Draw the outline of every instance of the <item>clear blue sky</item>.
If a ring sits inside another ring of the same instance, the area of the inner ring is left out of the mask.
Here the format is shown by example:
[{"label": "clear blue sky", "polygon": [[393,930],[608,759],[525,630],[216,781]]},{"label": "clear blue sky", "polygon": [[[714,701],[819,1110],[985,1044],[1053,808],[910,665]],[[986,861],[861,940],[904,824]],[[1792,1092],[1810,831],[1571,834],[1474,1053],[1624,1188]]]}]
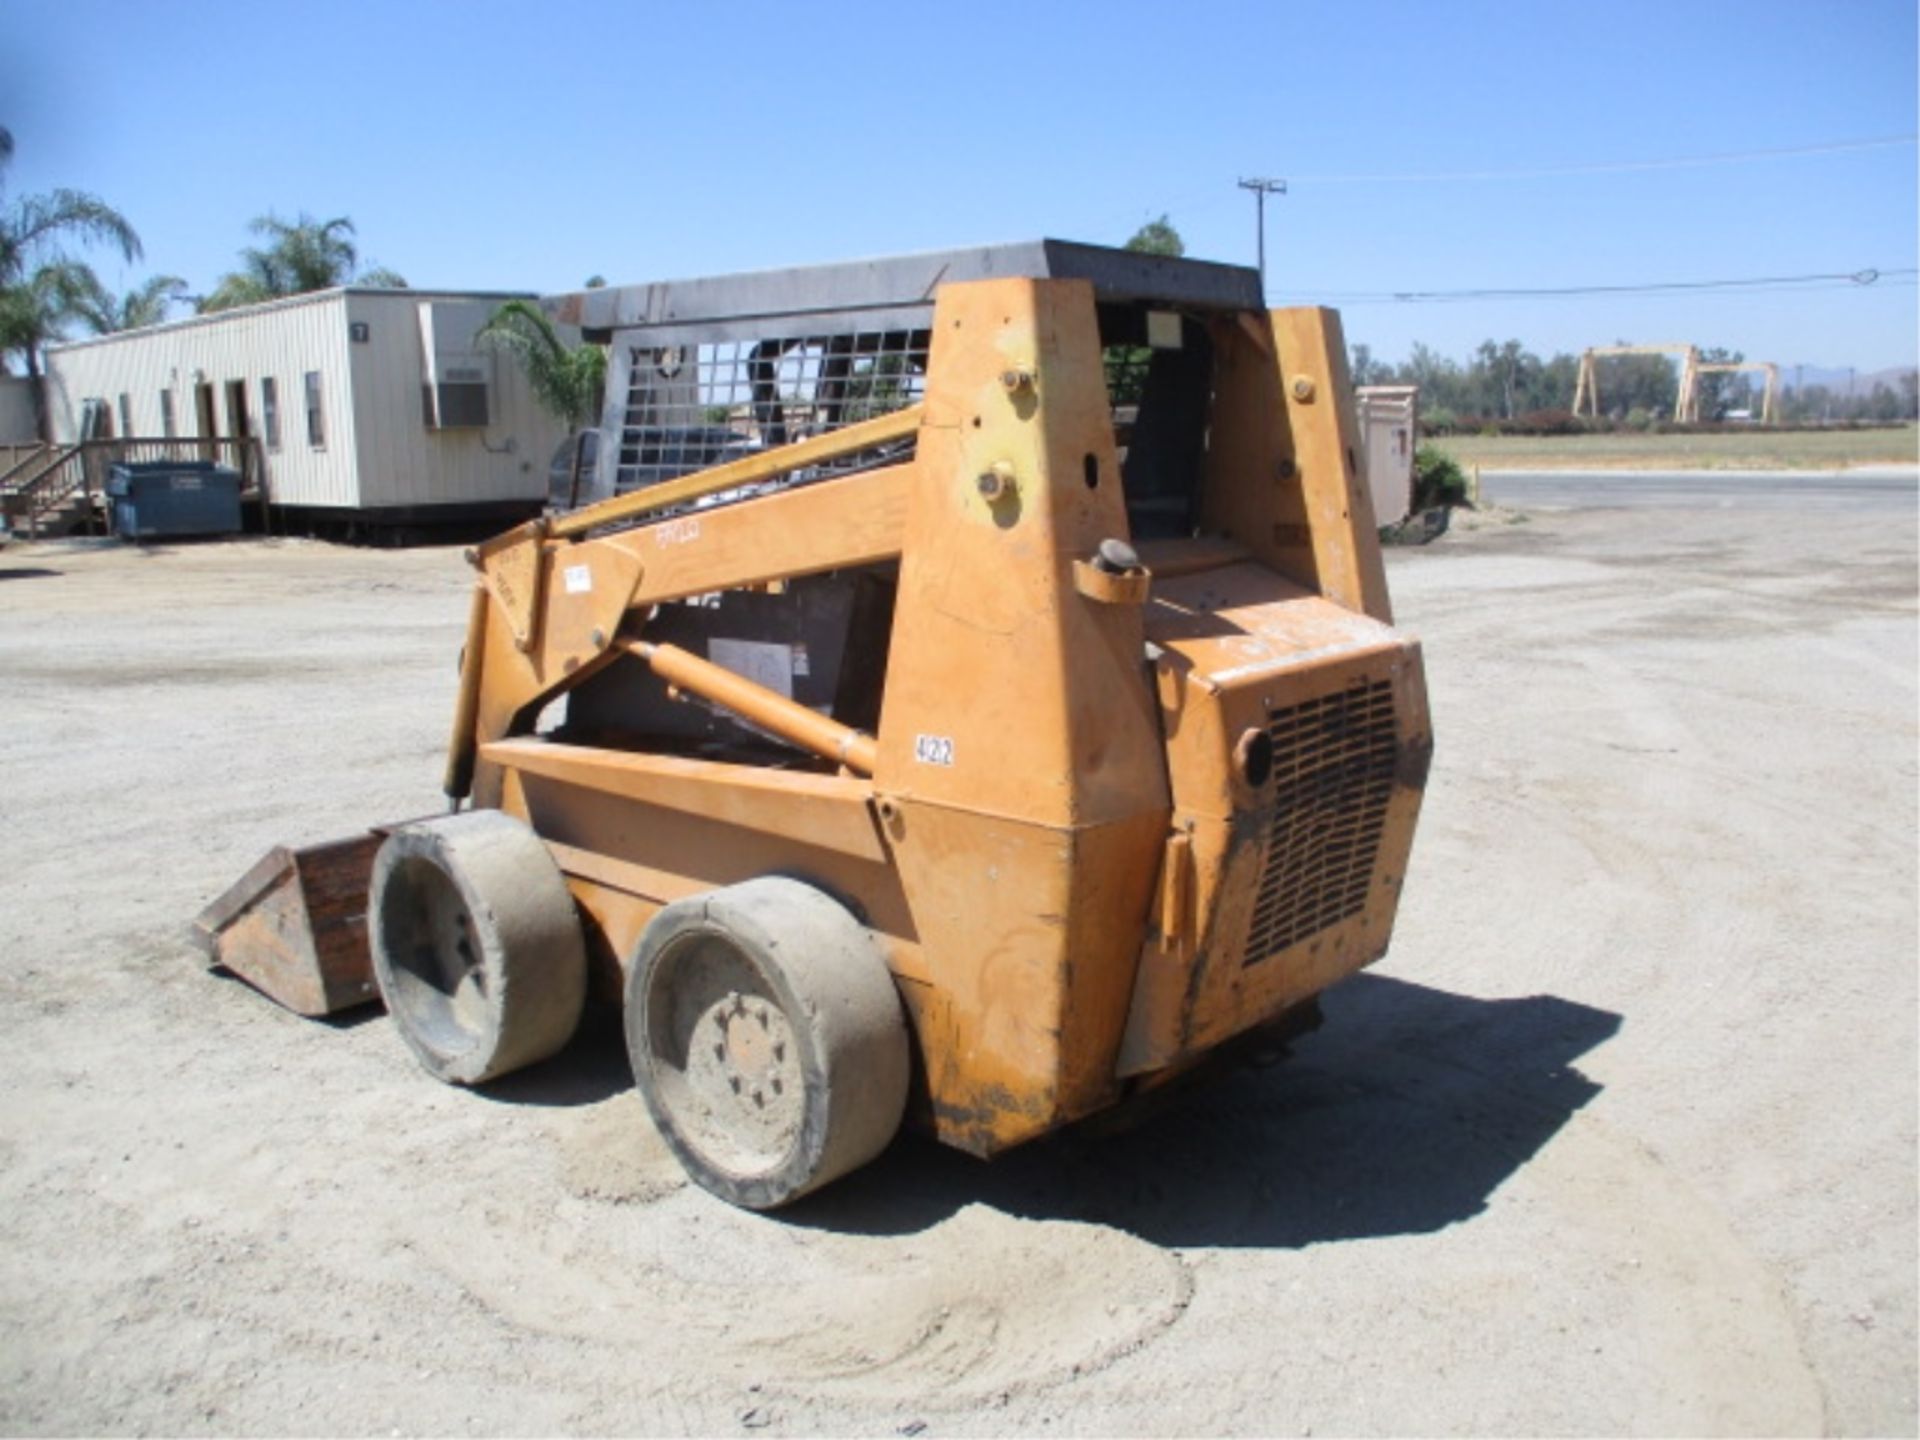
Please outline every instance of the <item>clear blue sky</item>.
[{"label": "clear blue sky", "polygon": [[100,265],[109,280],[173,271],[203,291],[233,264],[250,218],[270,209],[354,219],[363,255],[426,287],[560,290],[598,271],[617,283],[1048,235],[1115,243],[1164,210],[1198,256],[1252,263],[1254,210],[1238,176],[1288,177],[1291,193],[1268,204],[1270,295],[1342,304],[1349,337],[1397,360],[1418,340],[1458,357],[1489,336],[1548,352],[1615,340],[1692,340],[1782,362],[1878,369],[1916,361],[1916,293],[1911,278],[1807,293],[1504,300],[1420,304],[1342,299],[1386,292],[1702,280],[1916,265],[1916,150],[1912,144],[1747,162],[1525,178],[1365,181],[1311,178],[1602,166],[1910,135],[1917,130],[1914,0],[1759,0],[1755,3],[1274,3],[900,4],[262,3],[0,2],[0,119],[16,136],[11,195],[65,185],[95,192],[129,215],[147,243],[143,266]]}]

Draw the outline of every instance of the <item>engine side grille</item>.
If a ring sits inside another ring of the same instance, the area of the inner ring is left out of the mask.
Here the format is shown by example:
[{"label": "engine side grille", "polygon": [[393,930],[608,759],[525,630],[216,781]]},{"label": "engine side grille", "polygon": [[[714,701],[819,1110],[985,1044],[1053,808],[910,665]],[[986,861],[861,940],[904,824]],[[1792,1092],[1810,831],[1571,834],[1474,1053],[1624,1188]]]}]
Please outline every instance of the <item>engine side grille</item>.
[{"label": "engine side grille", "polygon": [[1390,682],[1375,681],[1270,713],[1269,733],[1274,747],[1274,813],[1265,866],[1248,933],[1243,963],[1250,966],[1362,911],[1371,884],[1394,782],[1396,730]]}]

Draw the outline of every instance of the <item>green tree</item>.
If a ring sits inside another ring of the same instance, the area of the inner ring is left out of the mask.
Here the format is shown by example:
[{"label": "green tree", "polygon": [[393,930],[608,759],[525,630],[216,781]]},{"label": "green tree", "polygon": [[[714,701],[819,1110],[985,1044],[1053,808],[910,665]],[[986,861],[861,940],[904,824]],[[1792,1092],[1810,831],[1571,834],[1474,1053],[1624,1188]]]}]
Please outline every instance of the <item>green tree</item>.
[{"label": "green tree", "polygon": [[1475,413],[1474,408],[1467,400],[1467,391],[1459,364],[1439,354],[1423,343],[1417,341],[1412,348],[1408,362],[1401,369],[1398,376],[1401,382],[1417,385],[1420,389],[1422,408],[1435,407],[1457,413]]},{"label": "green tree", "polygon": [[87,286],[94,278],[83,264],[66,259],[40,265],[0,289],[0,351],[21,356],[25,373],[31,378],[40,375],[40,353],[44,346],[63,337],[69,324],[81,317]]},{"label": "green tree", "polygon": [[1478,347],[1472,369],[1480,399],[1479,413],[1512,419],[1520,412],[1519,403],[1522,396],[1530,393],[1533,379],[1540,367],[1538,358],[1525,350],[1518,340],[1511,339],[1497,346],[1490,338]]},{"label": "green tree", "polygon": [[1578,374],[1578,358],[1567,353],[1557,353],[1542,366],[1539,377],[1539,399],[1532,408],[1570,411]]},{"label": "green tree", "polygon": [[1142,225],[1126,243],[1123,248],[1133,252],[1175,257],[1185,255],[1185,243],[1164,212],[1156,219]]},{"label": "green tree", "polygon": [[91,271],[86,270],[78,298],[77,318],[95,334],[105,334],[157,325],[165,321],[169,307],[185,299],[186,281],[180,277],[168,275],[154,276],[136,288],[118,295],[109,291]]},{"label": "green tree", "polygon": [[41,346],[61,335],[64,326],[76,317],[89,272],[66,253],[65,245],[98,246],[115,250],[130,264],[142,256],[139,238],[128,221],[104,202],[86,193],[65,188],[4,201],[4,170],[15,149],[10,133],[0,128],[0,225],[0,355],[18,353],[28,376],[39,375]]},{"label": "green tree", "polygon": [[1678,374],[1675,362],[1663,354],[1596,357],[1594,364],[1601,413],[1621,419],[1634,410],[1645,411],[1650,418],[1674,417],[1678,393]]},{"label": "green tree", "polygon": [[[1697,375],[1695,385],[1698,419],[1710,422],[1722,419],[1729,409],[1739,408],[1750,397],[1744,377],[1736,372],[1711,372]],[[1739,362],[1745,358],[1741,352],[1720,347],[1706,347],[1698,352],[1702,363]]]},{"label": "green tree", "polygon": [[1350,376],[1353,386],[1366,386],[1393,383],[1392,368],[1374,357],[1369,346],[1363,343],[1355,343],[1350,350]]},{"label": "green tree", "polygon": [[249,229],[268,243],[241,250],[241,268],[224,276],[200,306],[205,311],[215,311],[352,284],[406,289],[406,281],[394,271],[379,266],[357,272],[359,261],[353,222],[345,216],[321,221],[302,211],[291,223],[270,212],[251,221]]},{"label": "green tree", "polygon": [[[582,427],[600,408],[607,358],[601,347],[585,343],[568,347],[545,314],[524,300],[510,300],[499,307],[478,333],[479,342],[511,355],[525,373],[538,403],[571,431]],[[577,503],[581,446],[577,439],[573,447],[569,489],[569,504]]]}]

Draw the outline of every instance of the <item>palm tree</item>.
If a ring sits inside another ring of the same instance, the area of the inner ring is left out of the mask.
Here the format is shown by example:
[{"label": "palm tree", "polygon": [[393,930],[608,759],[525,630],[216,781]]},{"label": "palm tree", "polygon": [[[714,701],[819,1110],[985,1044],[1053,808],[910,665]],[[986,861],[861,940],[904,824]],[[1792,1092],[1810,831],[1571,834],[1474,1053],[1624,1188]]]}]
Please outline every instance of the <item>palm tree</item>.
[{"label": "palm tree", "polygon": [[96,334],[106,334],[160,324],[165,320],[169,307],[185,298],[186,281],[180,277],[168,275],[154,276],[136,288],[117,296],[107,290],[88,269],[84,275],[77,318]]},{"label": "palm tree", "polygon": [[356,230],[351,220],[344,216],[321,221],[302,211],[291,223],[270,212],[251,221],[250,229],[270,242],[262,247],[247,247],[241,251],[242,268],[223,277],[202,304],[202,310],[213,311],[355,283],[405,289],[406,280],[391,270],[375,268],[355,274],[359,256],[352,238]]},{"label": "palm tree", "polygon": [[61,338],[68,323],[81,317],[89,283],[97,284],[87,267],[77,262],[62,260],[39,265],[34,271],[0,288],[0,353],[18,352],[22,356],[27,376],[38,378],[40,351],[46,344]]},{"label": "palm tree", "polygon": [[[95,196],[75,190],[58,189],[43,194],[20,197],[0,209],[0,355],[19,351],[29,377],[38,377],[40,346],[59,335],[63,326],[76,316],[89,272],[66,256],[60,246],[65,242],[114,248],[131,264],[142,254],[139,238],[126,219]],[[0,128],[0,176],[14,149],[11,133]]]},{"label": "palm tree", "polygon": [[98,198],[75,190],[59,189],[44,194],[22,197],[9,205],[0,217],[0,283],[17,283],[28,261],[37,253],[49,251],[62,240],[116,248],[129,264],[141,259],[142,249],[138,236],[126,219]]},{"label": "palm tree", "polygon": [[[284,275],[288,293],[304,293],[344,285],[353,272],[359,256],[351,238],[356,230],[351,220],[343,216],[321,222],[302,212],[294,223],[285,222],[270,213],[253,221],[254,233],[272,238],[265,255],[268,265]],[[245,253],[251,261],[259,252],[250,250]]]},{"label": "palm tree", "polygon": [[[510,300],[499,307],[477,334],[480,342],[512,354],[525,373],[538,403],[571,431],[579,428],[599,410],[607,360],[602,348],[587,343],[568,348],[544,313],[524,300]],[[573,449],[568,505],[577,503],[581,446],[577,437]]]}]

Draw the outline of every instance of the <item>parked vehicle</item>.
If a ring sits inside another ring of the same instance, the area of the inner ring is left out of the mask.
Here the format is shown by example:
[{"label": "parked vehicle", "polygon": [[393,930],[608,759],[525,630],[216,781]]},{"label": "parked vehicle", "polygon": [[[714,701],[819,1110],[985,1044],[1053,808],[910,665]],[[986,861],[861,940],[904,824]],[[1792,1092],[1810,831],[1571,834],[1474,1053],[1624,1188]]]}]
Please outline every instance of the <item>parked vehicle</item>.
[{"label": "parked vehicle", "polygon": [[[1385,954],[1406,870],[1432,745],[1419,643],[1393,628],[1337,315],[1317,308],[1266,311],[1255,271],[1044,241],[1040,244],[596,296],[614,315],[671,314],[611,331],[632,411],[649,407],[648,383],[696,414],[723,380],[709,354],[735,354],[758,403],[804,438],[748,454],[720,427],[625,431],[622,466],[702,456],[711,468],[521,527],[479,548],[444,789],[459,813],[299,852],[277,852],[201,916],[212,954],[286,1003],[324,1013],[379,990],[406,1045],[442,1081],[478,1085],[562,1050],[591,991],[622,1004],[636,1082],[663,1137],[696,1181],[738,1205],[768,1209],[807,1193],[878,1155],[906,1115],[946,1143],[986,1157],[1167,1082],[1235,1041],[1288,1037],[1317,1023],[1318,992]],[[1119,354],[1140,372],[1124,456],[1116,437],[1110,363]]]}]

